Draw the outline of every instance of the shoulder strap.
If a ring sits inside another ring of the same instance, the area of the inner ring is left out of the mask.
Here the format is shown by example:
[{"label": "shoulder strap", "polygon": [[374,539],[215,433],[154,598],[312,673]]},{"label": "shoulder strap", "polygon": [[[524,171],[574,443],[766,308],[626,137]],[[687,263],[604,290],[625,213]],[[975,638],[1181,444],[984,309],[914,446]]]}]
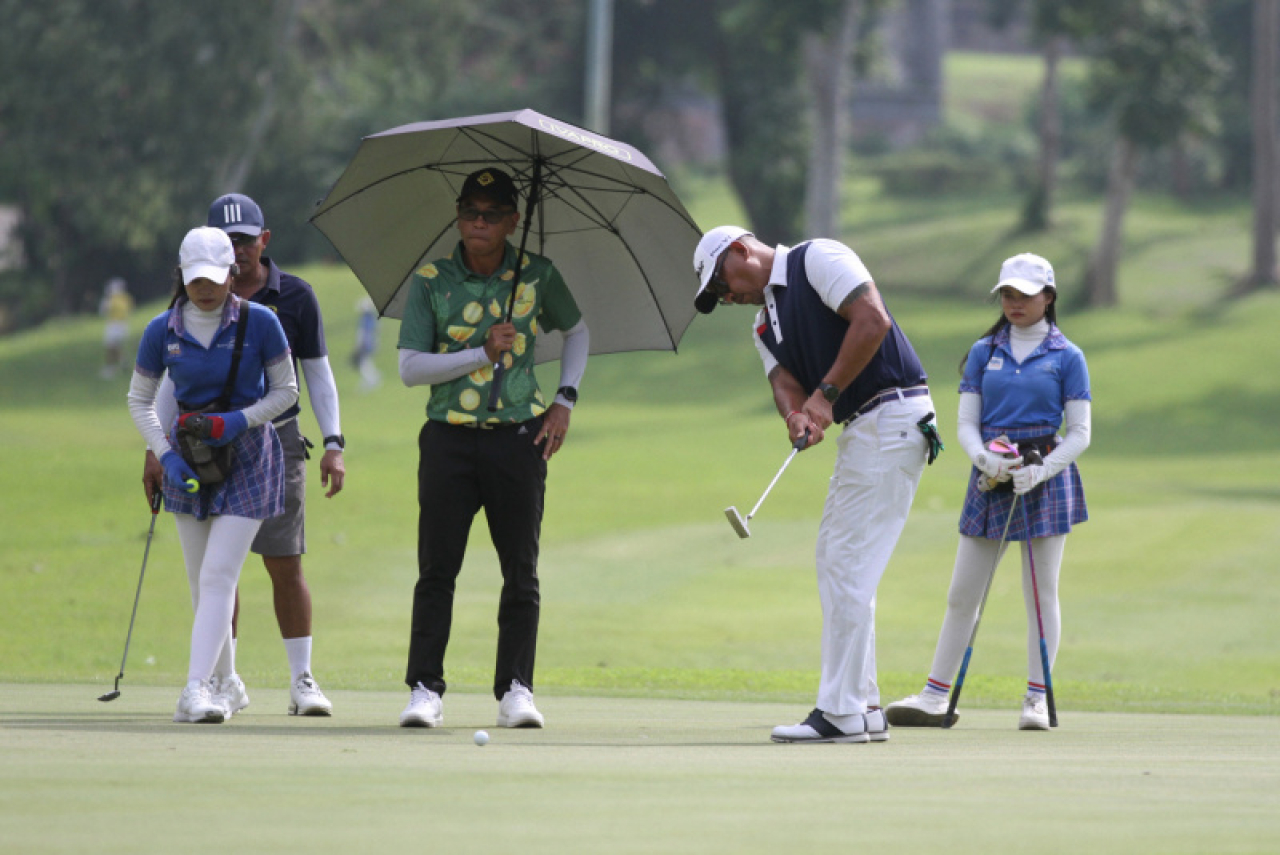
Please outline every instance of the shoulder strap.
[{"label": "shoulder strap", "polygon": [[241,359],[248,323],[250,311],[248,301],[241,300],[240,311],[232,357],[229,372],[221,394],[218,400],[218,406],[220,410],[225,411],[229,409],[231,404],[231,398]]}]

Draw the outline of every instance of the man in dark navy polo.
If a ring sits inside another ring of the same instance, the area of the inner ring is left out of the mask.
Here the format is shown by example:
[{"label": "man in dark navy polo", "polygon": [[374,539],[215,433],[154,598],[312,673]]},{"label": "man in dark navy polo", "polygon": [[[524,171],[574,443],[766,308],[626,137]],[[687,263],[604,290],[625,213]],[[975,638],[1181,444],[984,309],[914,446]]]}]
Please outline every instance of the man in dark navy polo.
[{"label": "man in dark navy polo", "polygon": [[[206,224],[227,231],[235,250],[236,264],[231,290],[238,296],[267,306],[275,312],[284,329],[296,365],[300,365],[311,407],[323,437],[324,451],[320,461],[321,482],[330,498],[343,489],[345,476],[344,439],[340,429],[338,394],[329,361],[319,303],[309,283],[280,269],[264,253],[272,236],[260,208],[250,197],[235,193],[219,197],[210,206]],[[301,555],[305,552],[305,465],[311,444],[302,436],[297,420],[301,408],[296,404],[275,420],[286,461],[286,501],[284,514],[264,521],[251,550],[260,555],[272,581],[275,611],[291,670],[289,714],[329,716],[333,708],[311,674],[312,608],[310,591],[303,574]],[[230,650],[224,651],[214,675],[215,700],[221,700],[230,715],[248,705],[248,696],[234,668],[234,649],[238,611],[238,598]],[[150,451],[143,479],[157,482],[163,471]],[[172,401],[171,386],[160,390],[158,401]]]},{"label": "man in dark navy polo", "polygon": [[890,738],[876,683],[874,616],[876,590],[904,526],[927,459],[931,456],[934,415],[925,373],[912,346],[885,307],[869,272],[854,252],[835,240],[816,239],[791,247],[766,245],[741,227],[721,226],[705,234],[695,251],[694,267],[700,281],[694,304],[704,314],[719,304],[760,306],[753,337],[792,443],[808,435],[806,448],[822,441],[828,428],[839,421],[843,426],[816,547],[817,576],[823,615],[821,678],[816,707],[804,722],[773,729],[774,742],[882,742]]}]

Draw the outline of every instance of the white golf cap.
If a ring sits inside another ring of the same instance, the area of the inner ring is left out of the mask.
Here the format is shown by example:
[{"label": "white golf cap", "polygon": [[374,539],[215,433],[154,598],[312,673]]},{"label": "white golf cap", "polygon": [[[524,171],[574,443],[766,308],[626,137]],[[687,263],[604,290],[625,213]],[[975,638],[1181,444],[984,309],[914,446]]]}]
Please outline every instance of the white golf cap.
[{"label": "white golf cap", "polygon": [[693,267],[699,279],[699,288],[695,295],[695,306],[702,314],[710,313],[715,307],[717,300],[713,295],[704,293],[715,270],[719,257],[733,242],[752,234],[747,230],[737,226],[726,225],[717,227],[705,233],[696,247],[693,259]]},{"label": "white golf cap", "polygon": [[1038,294],[1046,288],[1056,291],[1054,271],[1052,265],[1043,257],[1030,253],[1023,253],[1009,258],[1003,262],[998,281],[990,293],[994,293],[1005,287],[1011,287],[1026,295],[1031,296]]},{"label": "white golf cap", "polygon": [[227,233],[218,228],[205,226],[192,229],[187,233],[180,247],[179,262],[182,271],[184,285],[198,278],[206,278],[218,283],[226,282],[230,270],[235,262],[235,256],[231,241]]}]

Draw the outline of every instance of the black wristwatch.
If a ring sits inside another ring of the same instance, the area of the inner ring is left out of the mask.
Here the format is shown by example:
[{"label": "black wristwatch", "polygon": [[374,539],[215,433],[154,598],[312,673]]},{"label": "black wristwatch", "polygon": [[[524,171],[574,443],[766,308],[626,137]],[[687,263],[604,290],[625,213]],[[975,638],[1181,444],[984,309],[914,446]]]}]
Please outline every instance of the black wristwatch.
[{"label": "black wristwatch", "polygon": [[563,397],[571,403],[576,403],[578,399],[578,392],[576,388],[571,386],[563,386],[558,389],[556,394]]},{"label": "black wristwatch", "polygon": [[323,445],[327,446],[332,443],[337,445],[341,449],[345,449],[345,437],[341,434],[323,437]]},{"label": "black wristwatch", "polygon": [[831,403],[835,403],[842,391],[836,386],[829,383],[823,382],[818,384],[817,390],[821,392],[824,398]]}]

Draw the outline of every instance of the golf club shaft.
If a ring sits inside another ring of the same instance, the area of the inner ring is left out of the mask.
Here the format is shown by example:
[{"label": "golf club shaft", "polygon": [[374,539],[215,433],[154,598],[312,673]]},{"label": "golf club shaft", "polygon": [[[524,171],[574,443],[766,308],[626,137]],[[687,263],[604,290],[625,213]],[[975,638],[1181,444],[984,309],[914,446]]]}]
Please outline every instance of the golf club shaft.
[{"label": "golf club shaft", "polygon": [[1031,537],[1025,503],[1023,509],[1024,525],[1027,529],[1028,535],[1026,543],[1029,568],[1039,634],[1039,647],[1049,715],[1050,727],[1057,727],[1056,706],[1052,684],[1048,651],[1045,637]]},{"label": "golf club shaft", "polygon": [[795,448],[787,458],[756,504],[747,516],[748,520],[752,518],[763,503],[776,483],[799,451],[799,448]]},{"label": "golf club shaft", "polygon": [[985,606],[1007,537],[1011,521],[1018,504],[1019,497],[1015,493],[990,572],[986,581],[983,593],[961,666],[951,691],[947,710],[943,720],[943,728],[950,728],[954,723],[956,710],[963,687],[977,634]]},{"label": "golf club shaft", "polygon": [[155,489],[152,496],[151,509],[152,515],[137,587],[129,625],[119,674],[117,675],[116,682],[117,688],[119,682],[123,677],[140,597],[150,546],[152,541],[160,507],[163,497],[163,490]]}]

